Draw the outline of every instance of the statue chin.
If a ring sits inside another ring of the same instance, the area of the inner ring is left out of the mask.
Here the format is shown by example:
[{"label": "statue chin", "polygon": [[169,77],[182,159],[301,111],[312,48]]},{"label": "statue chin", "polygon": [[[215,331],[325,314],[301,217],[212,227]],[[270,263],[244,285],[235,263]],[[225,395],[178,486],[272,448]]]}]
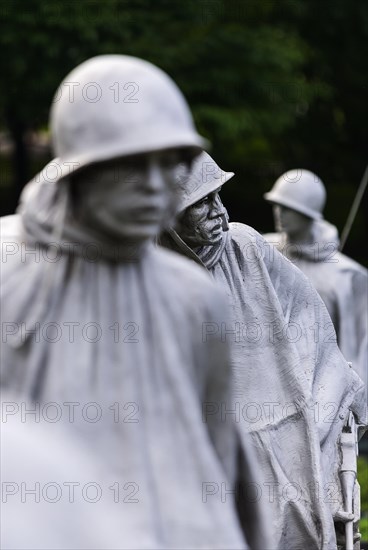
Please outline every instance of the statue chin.
[{"label": "statue chin", "polygon": [[186,244],[194,248],[199,248],[205,246],[214,246],[220,243],[222,239],[222,233],[221,233],[214,236],[209,236],[208,238],[202,237],[201,238],[195,237],[185,239]]},{"label": "statue chin", "polygon": [[199,248],[205,246],[213,246],[217,244],[222,241],[223,230],[221,225],[216,226],[215,228],[211,227],[206,228],[198,226],[192,225],[190,228],[189,224],[183,224],[175,229],[179,235],[184,242],[189,246],[195,248]]}]

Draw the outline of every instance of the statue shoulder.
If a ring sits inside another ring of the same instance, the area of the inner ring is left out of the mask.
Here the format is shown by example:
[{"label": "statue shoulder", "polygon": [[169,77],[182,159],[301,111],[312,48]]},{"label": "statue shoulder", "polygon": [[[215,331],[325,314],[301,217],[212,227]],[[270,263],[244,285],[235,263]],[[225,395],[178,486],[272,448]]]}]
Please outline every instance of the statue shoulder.
[{"label": "statue shoulder", "polygon": [[263,238],[269,243],[273,245],[278,249],[282,249],[282,247],[285,243],[285,241],[284,237],[282,233],[272,232],[274,233],[267,233],[263,234]]},{"label": "statue shoulder", "polygon": [[368,269],[363,266],[351,258],[340,252],[336,254],[336,258],[339,265],[340,270],[347,271],[351,272],[364,279],[368,279]]},{"label": "statue shoulder", "polygon": [[229,229],[230,233],[234,239],[242,240],[246,241],[247,240],[251,241],[258,234],[256,230],[250,226],[239,222],[231,222],[229,225]]},{"label": "statue shoulder", "polygon": [[159,293],[165,295],[165,299],[171,304],[175,304],[174,308],[182,319],[189,319],[191,325],[201,332],[204,322],[213,322],[220,323],[227,315],[227,300],[224,289],[216,282],[206,269],[195,262],[177,253],[158,246],[153,250],[157,267],[154,271],[160,275],[157,282],[160,286]]},{"label": "statue shoulder", "polygon": [[20,215],[16,214],[12,215],[5,216],[0,218],[0,237],[2,243],[12,239],[15,240],[19,240],[21,235],[21,229],[22,225]]},{"label": "statue shoulder", "polygon": [[205,268],[201,266],[192,260],[176,252],[167,249],[161,246],[156,246],[153,251],[155,262],[159,263],[159,267],[168,286],[173,289],[178,289],[181,293],[185,288],[185,293],[200,294],[206,295],[218,290],[218,286]]},{"label": "statue shoulder", "polygon": [[275,248],[278,249],[278,239],[280,238],[279,234],[267,234],[270,238],[266,238],[253,228],[247,225],[240,223],[230,223],[230,233],[233,244],[241,248],[246,254],[248,259],[255,257],[263,260],[267,265],[272,261],[276,252]]}]

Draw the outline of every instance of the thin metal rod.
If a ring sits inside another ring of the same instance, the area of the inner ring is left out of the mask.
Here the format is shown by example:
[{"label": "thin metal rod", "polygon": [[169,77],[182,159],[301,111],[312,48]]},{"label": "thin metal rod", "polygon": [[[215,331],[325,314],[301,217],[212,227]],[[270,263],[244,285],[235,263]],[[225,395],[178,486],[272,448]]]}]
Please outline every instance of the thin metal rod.
[{"label": "thin metal rod", "polygon": [[342,251],[344,247],[348,237],[355,218],[362,199],[366,188],[368,183],[368,165],[367,165],[360,184],[355,197],[345,225],[341,235],[340,244],[339,250]]}]

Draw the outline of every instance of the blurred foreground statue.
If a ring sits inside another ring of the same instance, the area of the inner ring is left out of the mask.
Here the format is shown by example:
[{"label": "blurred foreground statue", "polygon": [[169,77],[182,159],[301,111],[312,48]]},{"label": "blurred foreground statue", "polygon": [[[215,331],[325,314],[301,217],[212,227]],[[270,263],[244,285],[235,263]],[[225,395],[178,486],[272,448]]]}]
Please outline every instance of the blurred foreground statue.
[{"label": "blurred foreground statue", "polygon": [[268,234],[264,237],[302,270],[317,290],[327,307],[336,332],[338,345],[346,359],[351,362],[353,367],[367,386],[368,380],[368,273],[366,269],[339,251],[339,242],[337,228],[324,220],[322,214],[326,198],[325,188],[321,180],[314,174],[306,170],[299,169],[287,172],[278,179],[270,192],[265,194],[265,199],[273,204],[275,223],[278,233]]},{"label": "blurred foreground statue", "polygon": [[221,326],[208,324],[206,335],[220,334],[232,347],[232,364],[235,377],[238,424],[241,437],[251,437],[264,481],[259,497],[261,501],[270,503],[273,510],[273,547],[282,550],[337,548],[334,521],[346,522],[354,517],[346,511],[340,480],[340,437],[351,410],[357,422],[363,424],[366,418],[362,381],[343,358],[335,342],[326,340],[329,317],[325,306],[307,278],[271,246],[254,229],[239,223],[228,223],[228,217],[218,194],[222,185],[234,175],[223,172],[207,153],[202,153],[194,162],[191,173],[183,165],[179,178],[182,189],[181,214],[175,227],[162,236],[162,244],[187,256],[206,268],[226,290],[231,307],[231,323],[224,321]]},{"label": "blurred foreground statue", "polygon": [[[237,475],[238,448],[232,417],[224,418],[219,407],[231,408],[228,348],[219,335],[202,340],[203,323],[220,324],[225,304],[217,287],[202,270],[177,255],[154,246],[153,239],[169,221],[176,208],[175,171],[179,163],[189,164],[205,142],[196,132],[185,99],[171,79],[154,65],[135,58],[111,55],[92,58],[69,74],[58,90],[51,113],[51,129],[56,157],[24,190],[17,215],[2,219],[2,325],[3,331],[2,384],[17,394],[19,402],[13,414],[39,414],[43,422],[65,421],[93,451],[110,473],[109,493],[121,512],[121,535],[117,548],[247,548],[235,509],[233,490]],[[257,502],[249,509],[248,544],[253,548],[266,548]],[[202,419],[202,402],[216,405],[219,412]],[[254,484],[254,465],[248,453],[245,479]],[[31,399],[34,409],[21,408]]]},{"label": "blurred foreground statue", "polygon": [[[26,422],[22,415],[22,409],[35,410],[32,403],[21,402],[2,391],[1,410],[1,467],[2,489],[1,517],[2,521],[1,538],[1,548],[12,550],[34,549],[41,550],[72,550],[84,548],[91,548],[101,550],[121,548],[123,506],[117,502],[111,480],[106,470],[78,440],[60,423],[39,422],[36,414],[27,413]],[[124,498],[138,491],[132,483],[124,493]],[[49,407],[50,418],[52,413]]]}]

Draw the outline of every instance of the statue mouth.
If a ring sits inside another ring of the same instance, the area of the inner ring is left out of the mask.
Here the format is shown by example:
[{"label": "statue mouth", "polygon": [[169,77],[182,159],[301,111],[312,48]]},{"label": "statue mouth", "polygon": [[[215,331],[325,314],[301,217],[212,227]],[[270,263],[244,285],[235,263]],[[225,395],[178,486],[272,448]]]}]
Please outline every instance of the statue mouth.
[{"label": "statue mouth", "polygon": [[212,235],[217,235],[221,233],[222,233],[222,223],[218,223],[220,224],[216,224],[210,231]]},{"label": "statue mouth", "polygon": [[153,223],[160,222],[163,217],[163,209],[155,206],[148,206],[137,209],[135,212],[132,212],[131,219],[139,223]]}]

